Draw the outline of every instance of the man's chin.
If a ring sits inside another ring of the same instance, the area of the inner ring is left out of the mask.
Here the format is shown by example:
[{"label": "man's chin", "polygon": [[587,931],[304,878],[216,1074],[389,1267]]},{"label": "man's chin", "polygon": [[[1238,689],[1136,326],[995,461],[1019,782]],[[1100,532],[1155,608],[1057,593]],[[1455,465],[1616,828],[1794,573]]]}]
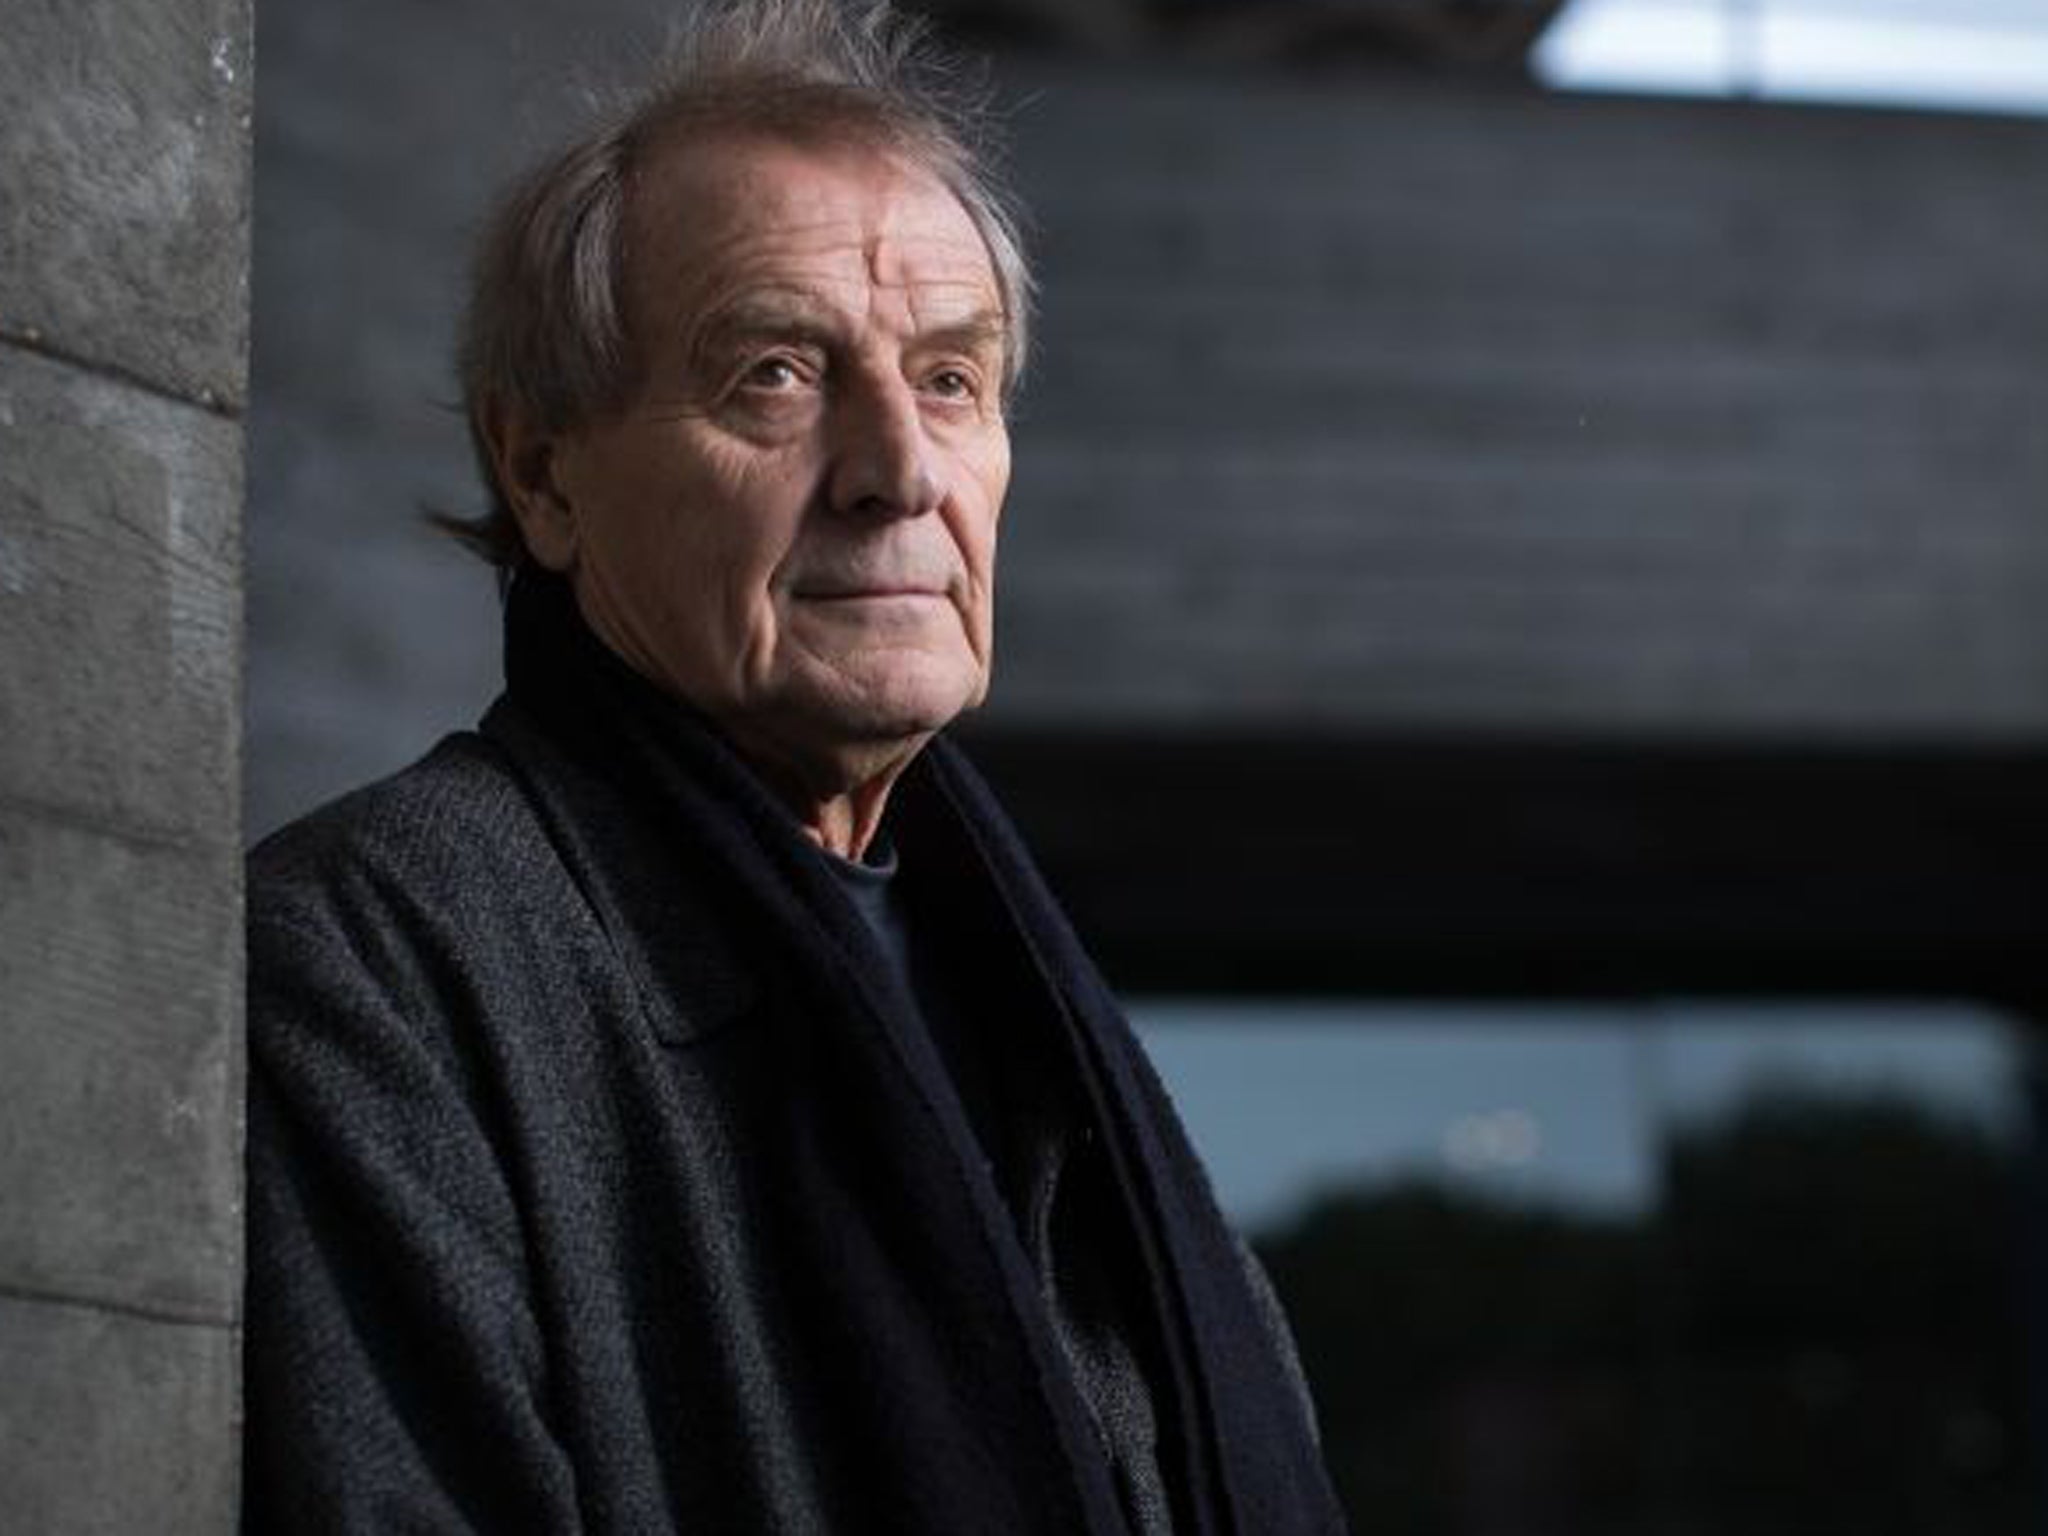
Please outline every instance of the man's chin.
[{"label": "man's chin", "polygon": [[812,754],[837,761],[846,777],[857,781],[892,765],[900,766],[934,735],[980,701],[980,689],[954,688],[942,691],[901,690],[837,695],[792,724],[809,742]]},{"label": "man's chin", "polygon": [[832,722],[848,744],[884,746],[892,742],[921,741],[943,729],[979,702],[979,693],[956,690],[945,693],[867,696],[844,700],[835,711]]},{"label": "man's chin", "polygon": [[983,670],[966,655],[899,654],[858,659],[795,680],[788,701],[798,712],[809,715],[822,735],[838,735],[851,744],[928,737],[980,702],[987,688]]}]

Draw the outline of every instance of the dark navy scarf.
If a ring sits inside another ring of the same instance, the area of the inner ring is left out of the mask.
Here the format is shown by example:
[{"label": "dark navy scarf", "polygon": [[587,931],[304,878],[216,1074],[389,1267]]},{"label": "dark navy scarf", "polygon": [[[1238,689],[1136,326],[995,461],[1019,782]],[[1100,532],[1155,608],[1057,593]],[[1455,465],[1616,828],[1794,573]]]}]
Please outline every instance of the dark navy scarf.
[{"label": "dark navy scarf", "polygon": [[[838,1295],[896,1374],[879,1389],[903,1408],[904,1434],[917,1434],[918,1404],[947,1396],[924,1363],[956,1352],[964,1341],[928,1337],[943,1318],[978,1317],[990,1413],[1002,1415],[1009,1451],[1060,1514],[1049,1528],[1116,1536],[1125,1528],[1105,1461],[1052,1331],[1038,1281],[941,1059],[923,1033],[903,1026],[915,1013],[875,938],[788,814],[703,720],[634,673],[588,632],[559,579],[528,571],[514,581],[507,604],[507,695],[483,726],[515,762],[542,752],[565,753],[612,785],[635,812],[630,825],[546,793],[557,828],[619,883],[590,893],[608,927],[641,928],[664,848],[689,849],[728,871],[735,923],[779,938],[774,952],[850,1064],[858,1102],[834,1105],[835,1134],[816,1143],[819,1160],[859,1155],[896,1170],[901,1211],[880,1214],[860,1206],[873,1195],[821,1167],[804,1183],[803,1242],[836,1271]],[[899,830],[936,827],[1001,901],[1107,1157],[1132,1240],[1126,1245],[1160,1364],[1154,1387],[1164,1473],[1189,1536],[1318,1536],[1343,1530],[1297,1391],[1263,1323],[1238,1253],[1170,1104],[1111,996],[986,787],[954,746],[938,738],[904,774],[891,815]],[[958,1305],[907,1305],[894,1267],[875,1261],[863,1234],[915,1212],[940,1273],[923,1277]],[[1013,1508],[974,1521],[979,1494],[973,1466],[928,1456],[919,1497],[965,1532],[1014,1528]],[[650,987],[660,989],[660,934],[641,933]],[[860,1405],[876,1383],[840,1383],[848,1412],[890,1412]]]}]

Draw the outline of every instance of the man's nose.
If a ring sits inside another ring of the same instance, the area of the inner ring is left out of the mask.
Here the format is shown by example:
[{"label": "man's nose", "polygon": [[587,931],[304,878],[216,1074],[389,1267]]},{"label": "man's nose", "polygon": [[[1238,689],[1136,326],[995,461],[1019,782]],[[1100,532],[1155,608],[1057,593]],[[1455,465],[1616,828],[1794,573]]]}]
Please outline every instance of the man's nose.
[{"label": "man's nose", "polygon": [[914,388],[904,380],[879,378],[860,381],[833,402],[833,457],[829,485],[832,506],[837,511],[884,519],[918,516],[936,509],[945,491]]}]

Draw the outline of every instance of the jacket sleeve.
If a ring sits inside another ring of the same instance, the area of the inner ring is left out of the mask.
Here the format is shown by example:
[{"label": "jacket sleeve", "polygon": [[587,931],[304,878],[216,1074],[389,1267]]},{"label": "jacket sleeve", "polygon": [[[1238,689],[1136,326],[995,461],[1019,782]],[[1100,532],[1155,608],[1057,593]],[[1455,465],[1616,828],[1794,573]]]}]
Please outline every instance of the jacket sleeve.
[{"label": "jacket sleeve", "polygon": [[246,1292],[244,1531],[263,1533],[574,1533],[582,1530],[570,1461],[548,1424],[545,1335],[532,1296],[516,1184],[477,1064],[463,1058],[475,1008],[447,954],[436,955],[431,916],[356,892],[292,902],[252,879],[249,941],[248,1260]]}]

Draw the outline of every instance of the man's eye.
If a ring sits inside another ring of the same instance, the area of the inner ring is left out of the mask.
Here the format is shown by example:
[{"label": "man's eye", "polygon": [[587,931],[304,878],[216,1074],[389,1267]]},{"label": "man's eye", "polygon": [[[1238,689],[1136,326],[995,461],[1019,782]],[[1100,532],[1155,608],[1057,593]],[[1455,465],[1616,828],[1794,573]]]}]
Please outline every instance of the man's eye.
[{"label": "man's eye", "polygon": [[977,397],[979,390],[979,380],[969,369],[949,367],[937,371],[927,378],[925,389],[946,399],[971,400]]},{"label": "man's eye", "polygon": [[783,356],[771,356],[753,363],[745,372],[742,382],[748,387],[777,391],[798,388],[806,382],[806,374],[796,360]]}]

